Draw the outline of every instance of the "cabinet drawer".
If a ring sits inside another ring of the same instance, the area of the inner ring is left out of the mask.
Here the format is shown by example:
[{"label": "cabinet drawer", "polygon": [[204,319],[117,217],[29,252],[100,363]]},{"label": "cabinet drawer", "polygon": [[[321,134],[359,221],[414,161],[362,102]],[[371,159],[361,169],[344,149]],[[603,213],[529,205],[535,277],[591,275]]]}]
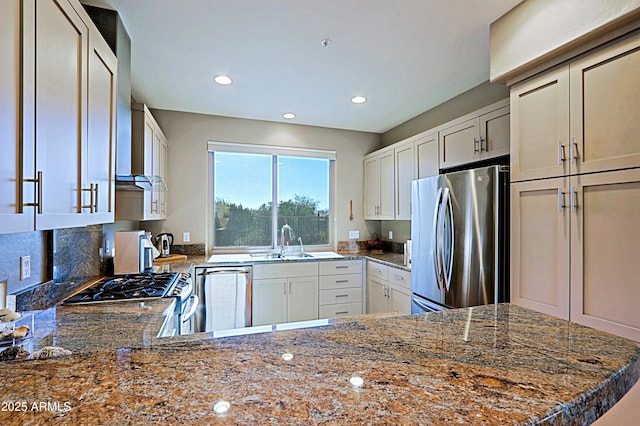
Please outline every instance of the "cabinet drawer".
[{"label": "cabinet drawer", "polygon": [[411,272],[391,267],[388,270],[388,281],[399,286],[407,289],[411,289]]},{"label": "cabinet drawer", "polygon": [[347,274],[362,274],[362,260],[341,260],[339,261],[329,261],[319,262],[319,274],[322,275]]},{"label": "cabinet drawer", "polygon": [[354,303],[335,304],[320,306],[319,309],[319,318],[332,318],[345,316],[362,315],[362,302],[356,302]]},{"label": "cabinet drawer", "polygon": [[347,288],[355,287],[362,288],[362,274],[350,274],[348,275],[340,275],[320,276],[319,287],[321,290],[325,290]]},{"label": "cabinet drawer", "polygon": [[388,266],[375,262],[367,261],[367,277],[375,277],[380,278],[387,281],[388,273]]},{"label": "cabinet drawer", "polygon": [[253,266],[253,279],[261,279],[284,278],[296,277],[317,276],[318,272],[318,262],[293,262],[290,263],[258,264]]},{"label": "cabinet drawer", "polygon": [[358,287],[356,288],[337,289],[329,290],[319,290],[319,304],[322,305],[341,303],[362,302],[362,288]]}]

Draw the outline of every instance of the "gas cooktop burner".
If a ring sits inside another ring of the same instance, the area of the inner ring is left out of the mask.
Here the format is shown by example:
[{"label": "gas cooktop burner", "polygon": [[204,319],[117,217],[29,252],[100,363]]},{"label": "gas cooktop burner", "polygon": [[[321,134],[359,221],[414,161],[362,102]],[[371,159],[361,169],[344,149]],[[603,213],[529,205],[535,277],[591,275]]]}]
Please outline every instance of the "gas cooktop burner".
[{"label": "gas cooktop burner", "polygon": [[64,303],[67,304],[88,303],[121,300],[127,300],[160,297],[166,296],[177,280],[180,274],[173,272],[165,272],[161,273],[150,273],[130,274],[103,279],[95,284],[67,299]]}]

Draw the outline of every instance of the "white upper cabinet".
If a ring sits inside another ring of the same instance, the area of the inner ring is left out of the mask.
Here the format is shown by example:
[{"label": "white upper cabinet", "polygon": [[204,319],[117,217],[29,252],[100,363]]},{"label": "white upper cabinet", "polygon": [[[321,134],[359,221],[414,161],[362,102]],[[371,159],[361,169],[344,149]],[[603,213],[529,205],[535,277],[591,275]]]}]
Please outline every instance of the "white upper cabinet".
[{"label": "white upper cabinet", "polygon": [[439,173],[438,146],[438,132],[432,132],[420,136],[415,142],[416,169],[416,178],[421,178],[438,175]]},{"label": "white upper cabinet", "polygon": [[88,82],[89,86],[88,101],[88,133],[87,156],[87,178],[90,188],[84,188],[84,206],[89,206],[88,222],[92,224],[113,222],[115,211],[115,135],[116,113],[116,78],[117,66],[116,57],[102,37],[98,33],[97,29],[91,29],[89,35]]},{"label": "white upper cabinet", "polygon": [[[0,233],[21,232],[34,230],[34,206],[24,206],[24,203],[33,203],[34,189],[33,183],[23,183],[23,176],[34,177],[33,123],[28,120],[23,121],[21,106],[28,110],[34,106],[32,100],[23,98],[21,81],[22,75],[21,62],[22,50],[20,25],[22,21],[21,10],[21,0],[2,0],[0,4],[0,198]],[[34,65],[27,60],[25,66]]]},{"label": "white upper cabinet", "polygon": [[503,100],[453,121],[442,126],[439,132],[439,168],[448,168],[510,154],[509,140],[510,136],[510,114],[508,100]]},{"label": "white upper cabinet", "polygon": [[385,149],[376,153],[367,155],[364,161],[364,185],[365,219],[385,220],[394,219],[395,203],[395,158],[393,149]]},{"label": "white upper cabinet", "polygon": [[511,150],[512,154],[511,181],[517,181],[640,167],[640,120],[636,119],[640,116],[640,36],[637,35],[597,51],[514,87],[511,92],[512,124]]},{"label": "white upper cabinet", "polygon": [[[167,165],[167,139],[162,130],[146,106],[146,104],[132,104],[132,135],[131,170],[133,174],[166,179]],[[130,191],[124,190],[116,191],[116,220],[153,220],[166,219],[167,207],[166,202],[167,198],[166,187],[155,180],[151,190]]]},{"label": "white upper cabinet", "polygon": [[639,167],[640,163],[640,34],[569,64],[570,66],[570,106],[571,140],[570,159],[572,164],[571,174]]},{"label": "white upper cabinet", "polygon": [[394,151],[395,161],[395,210],[394,214],[396,220],[411,220],[411,182],[415,177],[415,150],[413,141],[395,147]]},{"label": "white upper cabinet", "polygon": [[87,180],[87,174],[83,164],[86,160],[85,146],[87,138],[86,113],[87,109],[87,76],[88,28],[67,0],[44,0],[36,2],[35,15],[35,55],[36,59],[35,80],[35,112],[36,168],[38,179],[38,213],[36,217],[36,229],[49,229],[84,225],[80,217],[83,210],[82,196]]},{"label": "white upper cabinet", "polygon": [[0,180],[0,232],[18,232],[82,226],[113,221],[113,161],[114,145],[116,60],[79,2],[72,0],[11,1],[2,2],[1,27],[3,34],[0,50],[2,57],[2,96],[0,100],[3,154]]},{"label": "white upper cabinet", "polygon": [[569,80],[568,67],[562,67],[514,87],[511,91],[511,180],[517,181],[548,177],[562,176],[568,173],[569,167]]}]

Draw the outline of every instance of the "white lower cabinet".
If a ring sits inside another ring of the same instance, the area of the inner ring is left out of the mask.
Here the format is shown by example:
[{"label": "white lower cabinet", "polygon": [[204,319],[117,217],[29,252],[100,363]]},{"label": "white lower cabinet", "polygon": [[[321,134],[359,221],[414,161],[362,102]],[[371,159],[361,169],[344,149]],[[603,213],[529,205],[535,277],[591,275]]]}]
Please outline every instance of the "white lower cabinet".
[{"label": "white lower cabinet", "polygon": [[327,261],[319,263],[319,318],[331,318],[344,316],[359,315],[363,313],[362,260],[341,260],[339,261]]},{"label": "white lower cabinet", "polygon": [[253,265],[252,301],[252,325],[256,326],[318,319],[318,262],[298,262],[296,263]]},{"label": "white lower cabinet", "polygon": [[411,314],[411,283],[410,272],[397,268],[391,267],[372,261],[367,261],[367,296],[368,306],[367,313],[399,312],[405,314]]}]

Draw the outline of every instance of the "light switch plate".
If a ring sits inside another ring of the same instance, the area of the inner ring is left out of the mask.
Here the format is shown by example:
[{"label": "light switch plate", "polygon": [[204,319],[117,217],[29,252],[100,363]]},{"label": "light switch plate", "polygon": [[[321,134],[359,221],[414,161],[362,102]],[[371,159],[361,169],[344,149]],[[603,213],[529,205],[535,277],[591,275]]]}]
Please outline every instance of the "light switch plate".
[{"label": "light switch plate", "polygon": [[349,231],[349,239],[358,239],[360,237],[359,232],[359,231],[355,230],[357,231]]}]

